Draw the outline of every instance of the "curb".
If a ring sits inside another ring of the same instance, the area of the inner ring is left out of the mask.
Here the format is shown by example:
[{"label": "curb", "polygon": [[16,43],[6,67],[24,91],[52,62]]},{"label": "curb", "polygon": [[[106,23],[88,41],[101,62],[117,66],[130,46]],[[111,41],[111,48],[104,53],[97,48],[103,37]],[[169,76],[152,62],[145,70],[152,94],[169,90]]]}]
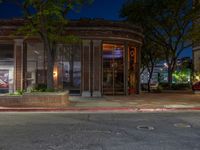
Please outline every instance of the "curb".
[{"label": "curb", "polygon": [[137,110],[132,108],[118,107],[113,108],[105,107],[95,107],[91,108],[8,108],[0,109],[0,112],[118,112],[116,111],[125,112],[130,112],[135,111]]},{"label": "curb", "polygon": [[169,112],[194,111],[200,111],[200,107],[190,108],[139,108],[121,107],[94,107],[92,108],[4,108],[0,108],[0,112],[72,112],[76,113],[91,112],[95,113],[96,112],[111,112],[126,113],[148,112]]}]

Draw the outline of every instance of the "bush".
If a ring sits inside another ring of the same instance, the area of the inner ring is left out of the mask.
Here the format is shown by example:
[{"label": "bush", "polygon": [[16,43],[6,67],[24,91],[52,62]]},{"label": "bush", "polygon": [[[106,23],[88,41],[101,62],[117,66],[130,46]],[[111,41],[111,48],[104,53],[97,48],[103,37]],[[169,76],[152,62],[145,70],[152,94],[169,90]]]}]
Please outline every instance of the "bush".
[{"label": "bush", "polygon": [[165,90],[182,90],[191,89],[191,87],[190,83],[180,83],[172,84],[172,86],[170,89],[170,85],[167,83],[162,83],[158,84],[163,87],[162,88]]},{"label": "bush", "polygon": [[24,94],[25,92],[25,90],[16,90],[16,92],[15,93],[11,93],[8,95],[15,96],[20,96]]},{"label": "bush", "polygon": [[17,89],[16,94],[20,95],[23,95],[25,91],[26,90],[18,90]]},{"label": "bush", "polygon": [[31,92],[55,92],[55,89],[53,88],[47,88],[47,85],[45,84],[38,84],[36,87],[31,90]]},{"label": "bush", "polygon": [[38,84],[35,88],[34,90],[40,92],[45,92],[47,89],[47,85],[45,84]]},{"label": "bush", "polygon": [[172,84],[172,90],[184,90],[192,88],[190,87],[192,86],[188,83],[189,84]]},{"label": "bush", "polygon": [[51,88],[48,88],[44,91],[47,92],[55,92],[55,89]]}]

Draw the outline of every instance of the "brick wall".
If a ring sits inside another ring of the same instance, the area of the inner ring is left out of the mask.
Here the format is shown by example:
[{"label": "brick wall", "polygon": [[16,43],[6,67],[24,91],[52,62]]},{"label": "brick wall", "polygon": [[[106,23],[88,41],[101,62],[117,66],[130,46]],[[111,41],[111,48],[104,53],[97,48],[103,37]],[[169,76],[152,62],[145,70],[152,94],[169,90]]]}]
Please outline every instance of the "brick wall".
[{"label": "brick wall", "polygon": [[68,92],[64,92],[60,93],[33,93],[27,94],[20,96],[0,96],[0,106],[9,107],[58,107],[67,106],[69,103],[69,97]]}]

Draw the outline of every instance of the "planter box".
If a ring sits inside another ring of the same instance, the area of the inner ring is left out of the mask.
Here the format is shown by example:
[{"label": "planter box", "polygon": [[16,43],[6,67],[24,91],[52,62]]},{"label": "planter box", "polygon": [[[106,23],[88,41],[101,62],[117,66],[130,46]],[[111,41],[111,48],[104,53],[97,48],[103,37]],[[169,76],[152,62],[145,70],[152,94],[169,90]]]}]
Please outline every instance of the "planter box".
[{"label": "planter box", "polygon": [[67,106],[69,103],[69,95],[68,91],[66,92],[45,92],[31,93],[27,93],[21,96],[0,96],[0,106],[9,107],[58,107]]}]

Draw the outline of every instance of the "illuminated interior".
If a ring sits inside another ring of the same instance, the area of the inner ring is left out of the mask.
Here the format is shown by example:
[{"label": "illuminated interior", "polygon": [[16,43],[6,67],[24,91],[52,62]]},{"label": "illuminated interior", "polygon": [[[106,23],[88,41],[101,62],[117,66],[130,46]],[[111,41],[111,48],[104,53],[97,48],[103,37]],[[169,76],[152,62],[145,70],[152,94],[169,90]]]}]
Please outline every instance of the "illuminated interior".
[{"label": "illuminated interior", "polygon": [[14,79],[13,81],[14,75],[14,56],[13,45],[7,44],[1,44],[0,47],[0,93],[9,93],[13,92],[14,88],[13,89],[13,85]]},{"label": "illuminated interior", "polygon": [[116,44],[103,44],[103,84],[103,93],[107,95],[112,95],[123,94],[125,93],[124,80],[124,55],[125,49],[124,45]]}]

